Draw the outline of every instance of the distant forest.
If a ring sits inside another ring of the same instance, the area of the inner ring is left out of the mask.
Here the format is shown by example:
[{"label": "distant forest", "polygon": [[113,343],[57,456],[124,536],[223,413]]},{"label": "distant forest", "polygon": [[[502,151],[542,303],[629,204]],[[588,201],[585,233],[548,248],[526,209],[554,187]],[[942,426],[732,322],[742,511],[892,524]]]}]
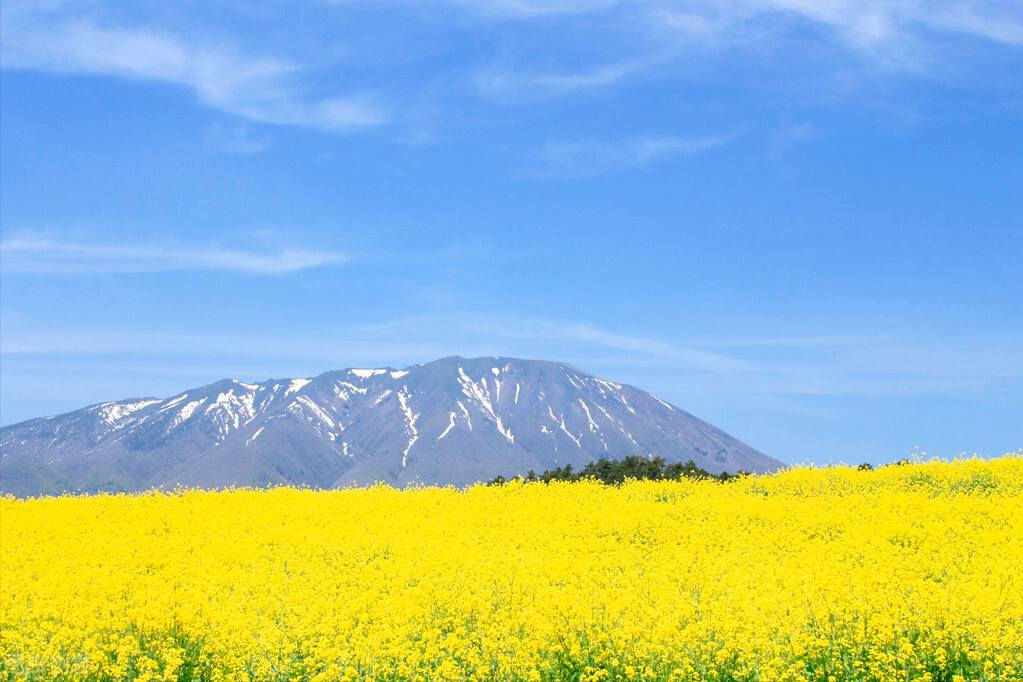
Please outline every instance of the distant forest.
[{"label": "distant forest", "polygon": [[[697,466],[692,459],[685,463],[667,463],[660,457],[649,459],[636,456],[629,456],[621,460],[602,458],[595,462],[590,462],[578,471],[574,471],[571,464],[551,470],[546,470],[538,476],[535,471],[530,470],[525,477],[516,475],[511,481],[539,482],[593,480],[609,485],[620,485],[628,479],[654,480],[709,479],[724,481],[749,473],[741,470],[735,476],[724,471],[720,474],[713,474]],[[488,485],[501,485],[509,481],[500,475],[487,482]]]}]

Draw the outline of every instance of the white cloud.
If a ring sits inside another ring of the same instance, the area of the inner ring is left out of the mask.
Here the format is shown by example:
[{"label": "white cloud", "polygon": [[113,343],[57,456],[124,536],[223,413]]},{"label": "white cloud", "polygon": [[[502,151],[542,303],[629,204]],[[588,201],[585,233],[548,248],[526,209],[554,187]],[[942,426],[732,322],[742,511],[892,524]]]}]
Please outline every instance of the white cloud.
[{"label": "white cloud", "polygon": [[[547,78],[523,66],[520,73],[513,69],[481,76],[481,87],[485,92],[507,88],[526,92],[528,86],[558,92],[617,83],[627,77],[647,73],[669,62],[686,69],[694,57],[700,57],[699,68],[707,69],[711,57],[747,55],[761,61],[782,57],[782,64],[791,70],[791,57],[811,43],[828,49],[813,49],[812,62],[806,67],[824,68],[841,54],[851,55],[870,76],[876,68],[896,72],[944,72],[943,64],[955,61],[959,66],[970,51],[950,47],[951,40],[966,39],[1011,48],[1023,48],[1023,6],[1016,0],[729,0],[571,0],[551,3],[540,0],[498,0],[475,3],[447,0],[489,17],[502,17],[510,21],[554,22],[559,16],[565,33],[587,30],[604,50],[632,55],[624,68],[612,66]],[[832,48],[841,48],[833,54],[824,56]]]},{"label": "white cloud", "polygon": [[605,173],[644,167],[652,163],[679,156],[688,156],[727,144],[736,138],[740,132],[722,135],[687,138],[672,136],[649,136],[610,141],[602,140],[558,141],[549,142],[535,153],[539,165],[529,173],[540,178],[587,177]]},{"label": "white cloud", "polygon": [[444,0],[481,14],[519,19],[541,18],[633,10],[648,12],[659,21],[672,25],[690,35],[722,33],[743,22],[756,21],[768,16],[806,21],[829,28],[850,44],[870,50],[883,43],[893,44],[912,35],[921,38],[920,29],[951,34],[957,34],[1015,46],[1023,45],[1023,12],[1018,0],[733,0],[726,2],[714,0],[564,0],[555,3],[544,0],[492,0],[488,1]]},{"label": "white cloud", "polygon": [[[1023,7],[1018,0],[437,0],[420,14],[404,12],[402,21],[352,25],[369,32],[301,42],[305,36],[322,35],[292,16],[276,17],[288,27],[257,50],[241,48],[253,38],[229,22],[231,12],[245,13],[245,6],[223,10],[224,19],[204,30],[188,29],[170,5],[154,14],[148,4],[136,5],[127,13],[104,3],[18,2],[4,2],[0,55],[3,67],[73,74],[90,74],[179,85],[203,105],[253,122],[308,128],[331,133],[415,127],[425,117],[452,127],[478,118],[478,98],[505,106],[617,87],[640,79],[681,80],[799,89],[819,94],[842,83],[856,84],[885,73],[946,76],[953,65],[964,81],[984,74],[986,48],[993,46],[1016,50],[1023,46]],[[353,6],[371,4],[361,0],[318,4],[307,16],[347,26]],[[480,22],[487,23],[488,45],[496,45],[501,57],[495,65],[493,49],[480,42]],[[590,153],[566,148],[549,150],[551,154]],[[391,44],[402,48],[392,60],[385,52]],[[344,82],[348,74],[358,75],[359,85]],[[453,6],[464,14],[445,20]],[[338,70],[342,53],[350,66]],[[752,73],[786,76],[759,79]],[[275,10],[263,8],[264,19]]]},{"label": "white cloud", "polygon": [[482,93],[489,96],[533,99],[539,96],[556,96],[586,90],[610,86],[642,70],[646,65],[630,62],[598,67],[588,71],[569,73],[541,73],[519,72],[507,70],[490,70],[480,73],[476,79],[477,86]]},{"label": "white cloud", "polygon": [[[1017,394],[1023,371],[1017,339],[1010,338],[964,343],[889,337],[847,336],[708,341],[696,347],[648,336],[631,335],[586,322],[504,314],[466,312],[449,315],[424,315],[397,319],[383,324],[307,329],[260,334],[208,331],[56,328],[35,328],[27,320],[4,318],[2,355],[40,357],[70,355],[125,356],[160,356],[167,367],[187,365],[195,355],[208,362],[245,360],[253,369],[248,374],[280,375],[283,367],[304,367],[305,375],[357,364],[401,367],[449,355],[531,357],[572,362],[599,375],[663,392],[662,384],[687,395],[740,396],[759,401],[758,396],[883,396],[968,397],[982,395],[999,399]],[[724,348],[743,353],[743,357],[721,353]],[[792,352],[778,355],[778,347],[786,347]],[[209,349],[230,349],[219,356]]]},{"label": "white cloud", "polygon": [[31,237],[22,237],[0,242],[0,257],[4,273],[137,273],[194,270],[212,270],[259,274],[284,274],[315,267],[345,264],[349,259],[344,253],[298,248],[288,248],[265,252],[258,252],[212,246],[188,247],[190,248],[107,244],[86,244]]},{"label": "white cloud", "polygon": [[298,95],[295,81],[300,67],[284,59],[248,55],[224,45],[213,46],[184,40],[171,34],[136,28],[122,29],[102,28],[81,20],[70,23],[50,23],[28,15],[28,19],[6,19],[1,52],[4,67],[41,70],[62,73],[99,74],[138,80],[173,83],[189,89],[206,106],[257,122],[313,128],[329,132],[344,132],[385,123],[388,116],[372,95],[366,93],[311,99]]},{"label": "white cloud", "polygon": [[158,353],[176,355],[208,354],[210,348],[231,348],[230,356],[261,359],[271,363],[281,359],[300,359],[312,365],[322,362],[321,372],[341,363],[358,362],[399,367],[455,354],[471,357],[492,355],[534,357],[563,361],[593,351],[603,356],[634,359],[639,356],[674,372],[709,373],[718,377],[756,370],[750,363],[729,356],[640,336],[608,331],[591,323],[512,315],[483,313],[447,315],[423,315],[403,318],[377,325],[360,325],[284,335],[258,335],[211,332],[149,331],[126,329],[65,329],[35,328],[24,320],[3,319],[4,342],[0,350],[3,355],[97,355]]},{"label": "white cloud", "polygon": [[733,372],[748,366],[744,361],[724,355],[667,342],[654,338],[608,331],[594,324],[572,320],[562,320],[506,314],[477,313],[448,315],[423,315],[398,319],[384,324],[358,327],[345,333],[346,338],[375,338],[382,342],[403,338],[434,339],[437,346],[442,347],[441,339],[446,340],[449,355],[452,348],[478,349],[474,354],[466,350],[458,351],[465,355],[520,354],[523,346],[552,348],[545,357],[565,360],[564,348],[571,348],[573,353],[578,353],[581,347],[643,356],[687,370],[716,372]]}]

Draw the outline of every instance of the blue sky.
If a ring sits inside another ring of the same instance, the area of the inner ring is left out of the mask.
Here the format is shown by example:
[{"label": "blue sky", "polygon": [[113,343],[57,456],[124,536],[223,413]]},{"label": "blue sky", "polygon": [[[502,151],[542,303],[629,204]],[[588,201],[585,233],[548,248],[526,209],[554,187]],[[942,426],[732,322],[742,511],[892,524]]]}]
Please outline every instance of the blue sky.
[{"label": "blue sky", "polygon": [[227,377],[251,381],[312,375],[349,366],[405,366],[449,355],[499,355],[567,361],[602,377],[647,389],[785,462],[882,462],[913,455],[1001,454],[1023,447],[1023,9],[1017,0],[630,0],[215,3],[6,0],[0,21],[0,420],[4,425],[108,400],[169,394]]}]

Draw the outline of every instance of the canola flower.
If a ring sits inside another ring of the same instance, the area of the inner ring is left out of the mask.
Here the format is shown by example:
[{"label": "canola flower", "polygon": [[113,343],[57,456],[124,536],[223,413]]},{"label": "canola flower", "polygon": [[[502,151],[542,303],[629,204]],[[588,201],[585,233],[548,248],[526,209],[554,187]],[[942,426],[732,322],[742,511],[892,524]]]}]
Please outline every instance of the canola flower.
[{"label": "canola flower", "polygon": [[802,468],[730,481],[632,482],[616,488],[589,482],[396,490],[384,486],[336,491],[286,489],[105,495],[0,501],[0,678],[10,680],[482,680],[558,680],[942,681],[1023,680],[1023,455],[988,461],[931,462],[874,470]]}]

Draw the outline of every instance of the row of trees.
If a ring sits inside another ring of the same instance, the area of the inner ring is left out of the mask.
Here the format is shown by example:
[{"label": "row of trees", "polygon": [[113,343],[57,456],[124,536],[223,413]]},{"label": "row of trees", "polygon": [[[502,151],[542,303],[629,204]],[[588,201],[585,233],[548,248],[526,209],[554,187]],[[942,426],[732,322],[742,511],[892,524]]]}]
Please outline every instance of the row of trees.
[{"label": "row of trees", "polygon": [[[684,478],[709,479],[724,481],[736,477],[728,473],[713,474],[697,466],[692,459],[685,463],[666,463],[661,456],[649,459],[636,456],[628,456],[622,460],[602,458],[595,462],[590,462],[578,471],[574,471],[571,464],[551,470],[547,470],[538,475],[531,469],[525,477],[517,476],[510,479],[548,483],[552,481],[578,481],[584,479],[592,479],[608,485],[620,485],[628,479],[651,480],[680,480]],[[487,485],[501,485],[509,481],[500,475],[490,481]],[[739,471],[738,476],[748,475],[746,471]]]},{"label": "row of trees", "polygon": [[[686,478],[725,481],[740,476],[750,475],[741,469],[735,476],[724,471],[720,474],[713,474],[697,466],[692,459],[685,463],[667,463],[660,457],[649,459],[637,456],[628,456],[622,460],[602,458],[595,462],[591,462],[578,471],[574,471],[571,464],[538,474],[531,469],[526,476],[515,476],[510,480],[517,481],[536,482],[594,480],[610,485],[620,485],[628,479],[649,480],[679,480]],[[509,480],[500,475],[488,481],[487,485],[503,485]],[[901,459],[887,466],[901,466],[911,464],[910,459]],[[875,467],[869,463],[858,464],[858,470],[873,470]]]},{"label": "row of trees", "polygon": [[[903,458],[894,462],[890,464],[879,465],[883,468],[890,466],[905,466],[911,464],[911,460],[907,458]],[[868,463],[863,463],[859,465],[858,464],[857,469],[862,471],[863,470],[869,471],[875,468],[872,464]]]}]

